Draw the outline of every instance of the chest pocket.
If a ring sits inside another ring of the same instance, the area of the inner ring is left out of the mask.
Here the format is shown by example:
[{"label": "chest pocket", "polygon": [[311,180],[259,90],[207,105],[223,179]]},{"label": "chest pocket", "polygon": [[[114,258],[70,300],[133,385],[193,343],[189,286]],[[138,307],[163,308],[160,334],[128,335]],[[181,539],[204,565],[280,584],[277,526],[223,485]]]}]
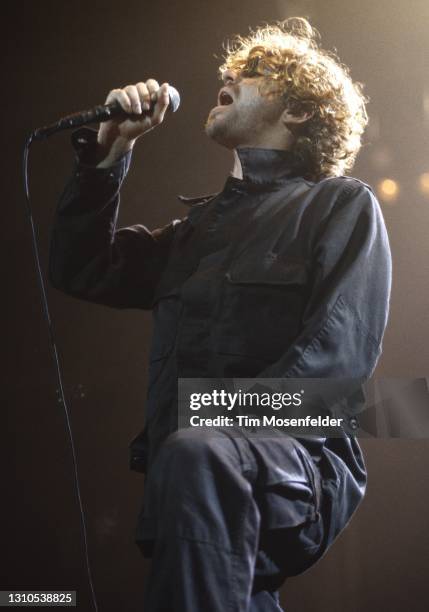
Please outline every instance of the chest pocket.
[{"label": "chest pocket", "polygon": [[269,252],[258,258],[247,253],[242,254],[225,274],[221,304],[217,318],[216,350],[220,353],[232,355],[252,357],[272,362],[279,358],[287,349],[300,330],[302,317],[308,298],[308,273],[306,263],[303,259],[294,259]]}]

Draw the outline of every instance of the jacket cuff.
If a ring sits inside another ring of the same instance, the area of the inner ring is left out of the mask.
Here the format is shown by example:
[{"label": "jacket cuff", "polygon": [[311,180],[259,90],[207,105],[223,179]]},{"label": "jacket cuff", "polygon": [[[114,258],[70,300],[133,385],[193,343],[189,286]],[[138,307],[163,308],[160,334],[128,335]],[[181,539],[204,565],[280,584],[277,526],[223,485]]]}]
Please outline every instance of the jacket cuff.
[{"label": "jacket cuff", "polygon": [[79,174],[96,175],[102,177],[106,175],[117,181],[122,182],[128,172],[131,163],[132,151],[129,151],[108,168],[99,168],[96,166],[97,130],[83,127],[73,132],[71,138],[71,142],[76,154],[76,170]]}]

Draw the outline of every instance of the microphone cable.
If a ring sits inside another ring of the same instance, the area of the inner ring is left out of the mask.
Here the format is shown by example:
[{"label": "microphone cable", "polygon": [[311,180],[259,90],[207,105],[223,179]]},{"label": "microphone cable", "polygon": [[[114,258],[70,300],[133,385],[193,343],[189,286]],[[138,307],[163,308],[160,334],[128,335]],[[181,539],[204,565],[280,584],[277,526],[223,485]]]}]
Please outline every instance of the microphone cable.
[{"label": "microphone cable", "polygon": [[33,141],[36,132],[33,132],[27,139],[24,146],[23,159],[23,171],[24,187],[26,199],[26,211],[30,225],[33,251],[44,316],[47,325],[49,338],[49,344],[54,365],[59,392],[59,400],[62,404],[64,411],[72,458],[74,481],[74,486],[79,507],[81,530],[84,548],[86,571],[90,588],[92,601],[95,612],[98,612],[98,606],[93,581],[89,556],[86,521],[81,494],[76,453],[71,424],[70,416],[65,395],[63,381],[63,377],[56,344],[47,298],[46,285],[43,274],[41,264],[36,229],[31,209],[28,176],[28,160],[30,147]]}]

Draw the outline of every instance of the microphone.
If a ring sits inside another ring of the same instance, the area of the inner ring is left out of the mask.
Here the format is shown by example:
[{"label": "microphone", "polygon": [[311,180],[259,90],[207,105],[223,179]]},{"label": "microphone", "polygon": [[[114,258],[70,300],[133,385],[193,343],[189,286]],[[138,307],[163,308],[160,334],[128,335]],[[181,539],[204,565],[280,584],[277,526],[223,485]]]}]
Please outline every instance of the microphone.
[{"label": "microphone", "polygon": [[[61,130],[76,128],[94,122],[104,122],[118,116],[141,118],[152,115],[157,100],[152,100],[151,105],[149,110],[145,110],[140,114],[130,114],[125,112],[120,105],[118,100],[106,105],[99,105],[87,110],[79,112],[69,115],[50,125],[39,128],[34,131],[32,135],[32,140],[42,140]],[[168,85],[169,103],[167,110],[176,112],[180,104],[180,95],[175,87]]]}]

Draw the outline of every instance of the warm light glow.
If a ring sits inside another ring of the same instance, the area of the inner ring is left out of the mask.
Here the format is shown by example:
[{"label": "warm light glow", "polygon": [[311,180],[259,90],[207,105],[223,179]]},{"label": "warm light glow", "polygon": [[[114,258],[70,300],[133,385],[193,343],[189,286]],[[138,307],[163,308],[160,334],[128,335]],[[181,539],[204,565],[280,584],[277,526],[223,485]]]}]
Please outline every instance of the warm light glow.
[{"label": "warm light glow", "polygon": [[424,195],[429,196],[429,172],[428,172],[421,174],[419,178],[419,188],[420,192]]},{"label": "warm light glow", "polygon": [[392,164],[393,159],[393,155],[391,150],[388,146],[383,144],[378,144],[380,145],[375,146],[370,155],[371,165],[380,172],[386,172],[388,167]]},{"label": "warm light glow", "polygon": [[424,122],[426,126],[429,126],[429,89],[427,86],[424,88],[423,95],[422,103],[423,109],[423,114]]},{"label": "warm light glow", "polygon": [[392,202],[396,200],[399,193],[399,185],[396,181],[392,179],[387,178],[382,180],[378,183],[377,189],[378,193],[381,200],[385,202]]}]

